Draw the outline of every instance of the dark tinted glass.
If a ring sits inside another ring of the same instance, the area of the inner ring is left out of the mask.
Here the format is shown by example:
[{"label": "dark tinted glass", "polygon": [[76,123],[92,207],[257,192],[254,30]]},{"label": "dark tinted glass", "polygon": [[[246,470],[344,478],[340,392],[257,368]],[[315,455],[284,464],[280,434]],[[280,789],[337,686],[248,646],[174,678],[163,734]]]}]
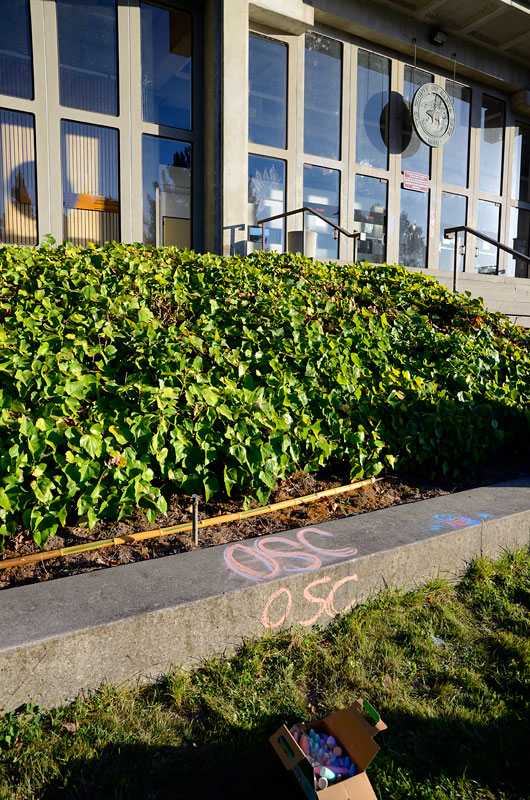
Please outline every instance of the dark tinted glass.
[{"label": "dark tinted glass", "polygon": [[[339,207],[340,187],[340,173],[336,170],[304,165],[304,206],[312,207],[336,224],[340,224],[340,211]],[[306,221],[306,230],[317,232],[317,242],[316,257],[322,259],[336,259],[338,255],[338,241],[334,236],[334,231],[328,224],[311,214],[307,214]]]},{"label": "dark tinted glass", "polygon": [[468,186],[469,138],[470,122],[471,92],[468,88],[447,80],[445,89],[453,101],[455,116],[455,129],[452,137],[443,148],[443,174],[442,179],[444,183],[462,186]]},{"label": "dark tinted glass", "polygon": [[[454,260],[455,236],[451,239],[444,239],[444,229],[467,224],[467,198],[462,196],[442,191],[440,241],[439,266],[440,270],[454,270]],[[463,253],[459,253],[458,262],[458,266],[459,272],[463,270],[464,257]],[[459,240],[462,244],[462,234],[459,234]]]},{"label": "dark tinted glass", "polygon": [[60,103],[65,106],[112,115],[118,115],[118,72],[116,2],[112,0],[56,0],[59,59]]},{"label": "dark tinted glass", "polygon": [[[282,213],[285,209],[286,162],[282,160],[249,155],[249,166],[248,202],[255,206],[255,217],[257,221]],[[284,252],[284,221],[280,219],[267,224],[265,228],[265,247],[266,251]]]},{"label": "dark tinted glass", "polygon": [[526,202],[530,202],[530,127],[517,122],[515,126],[514,151],[512,177],[512,198]]},{"label": "dark tinted glass", "polygon": [[144,242],[148,244],[191,248],[191,144],[147,135],[143,135]]},{"label": "dark tinted glass", "polygon": [[480,157],[479,190],[496,194],[501,194],[505,114],[505,103],[495,98],[483,95],[481,114],[481,134]]},{"label": "dark tinted glass", "polygon": [[0,109],[0,241],[6,243],[37,244],[37,214],[34,116],[29,114]]},{"label": "dark tinted glass", "polygon": [[370,52],[359,50],[358,55],[357,90],[356,163],[386,169],[388,161],[388,141],[390,73],[390,60]]},{"label": "dark tinted glass", "polygon": [[191,15],[182,11],[170,10],[146,3],[141,3],[142,94],[143,120],[158,124],[190,130],[192,126],[192,28]]},{"label": "dark tinted glass", "polygon": [[72,243],[84,245],[91,241],[97,244],[103,244],[107,241],[120,241],[118,131],[110,128],[61,120],[61,127],[64,237]]},{"label": "dark tinted glass", "polygon": [[286,148],[287,121],[287,46],[282,43],[251,35],[249,41],[249,141],[280,148]]},{"label": "dark tinted glass", "polygon": [[[499,240],[500,208],[499,204],[479,199],[478,203],[477,226],[477,230],[495,240]],[[493,245],[483,241],[477,237],[476,242],[478,250],[478,255],[475,260],[475,271],[479,273],[490,274],[496,274],[498,262],[498,249]]]},{"label": "dark tinted glass", "polygon": [[[530,255],[530,211],[524,209],[512,208],[510,220],[510,240],[509,245],[517,251],[526,255]],[[526,278],[530,277],[530,264],[522,259],[515,259],[509,255],[507,274],[513,277]]]},{"label": "dark tinted glass", "polygon": [[400,230],[399,249],[399,263],[411,267],[427,267],[428,217],[429,193],[402,189],[401,196]]},{"label": "dark tinted glass", "polygon": [[307,33],[305,39],[304,125],[304,152],[333,159],[340,159],[342,52],[342,45],[335,40],[313,33]]},{"label": "dark tinted glass", "polygon": [[355,179],[355,230],[365,233],[366,241],[359,241],[358,248],[358,260],[373,263],[383,263],[386,255],[387,196],[388,186],[386,181],[367,176],[357,175]]},{"label": "dark tinted glass", "polygon": [[405,65],[404,82],[404,99],[406,110],[403,117],[402,134],[402,170],[412,171],[424,174],[430,175],[430,147],[420,139],[414,128],[411,112],[412,102],[416,91],[423,85],[432,82],[432,75]]},{"label": "dark tinted glass", "polygon": [[29,99],[33,99],[33,79],[30,26],[29,0],[0,0],[0,94]]}]

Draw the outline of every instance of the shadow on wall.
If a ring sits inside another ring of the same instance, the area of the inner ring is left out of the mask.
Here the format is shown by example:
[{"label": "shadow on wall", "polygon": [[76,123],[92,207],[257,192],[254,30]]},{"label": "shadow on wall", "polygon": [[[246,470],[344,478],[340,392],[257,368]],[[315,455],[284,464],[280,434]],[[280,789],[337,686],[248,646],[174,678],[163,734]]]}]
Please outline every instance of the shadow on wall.
[{"label": "shadow on wall", "polygon": [[[120,743],[105,746],[97,759],[71,761],[64,769],[62,777],[51,782],[39,796],[48,800],[55,798],[135,798],[139,800],[179,798],[213,800],[294,800],[303,796],[270,747],[268,737],[284,721],[291,725],[295,720],[284,720],[278,716],[261,718],[259,729],[248,729],[235,725],[218,738],[212,726],[209,742],[179,747]],[[435,797],[433,790],[445,780],[457,782],[460,777],[476,783],[477,797],[505,796],[511,799],[528,797],[528,728],[522,721],[515,720],[507,713],[490,726],[472,725],[460,719],[422,718],[405,713],[387,711],[383,706],[380,713],[388,725],[388,731],[378,739],[383,748],[369,769],[372,784],[381,800],[409,800],[411,785],[424,783],[430,786],[422,796]]]}]

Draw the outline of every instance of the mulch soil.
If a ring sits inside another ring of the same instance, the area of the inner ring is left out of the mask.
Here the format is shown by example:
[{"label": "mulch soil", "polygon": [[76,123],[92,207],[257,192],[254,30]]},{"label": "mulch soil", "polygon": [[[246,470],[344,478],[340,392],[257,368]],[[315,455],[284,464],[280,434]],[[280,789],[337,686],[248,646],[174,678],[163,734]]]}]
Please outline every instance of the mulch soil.
[{"label": "mulch soil", "polygon": [[[199,547],[203,548],[316,524],[329,520],[342,518],[516,478],[528,473],[528,460],[518,459],[498,462],[493,466],[484,467],[465,480],[454,481],[445,478],[437,481],[429,481],[414,475],[393,475],[381,478],[374,484],[349,492],[260,516],[199,530]],[[102,549],[0,570],[0,589],[49,580],[148,559],[161,557],[195,549],[191,531],[164,536],[133,544],[115,545]],[[136,532],[191,522],[191,497],[177,492],[171,499],[167,512],[150,525],[140,510],[128,521],[101,521],[90,532],[87,527],[73,526],[62,529],[59,534],[48,540],[44,549],[50,550],[102,539],[129,535]],[[280,482],[272,493],[269,502],[273,503],[310,494],[350,483],[347,466],[338,465],[315,474],[299,471],[286,481]],[[219,495],[207,502],[201,499],[199,518],[204,519],[243,510],[243,497]],[[40,552],[26,531],[20,530],[16,537],[8,542],[0,556],[0,560]]]}]

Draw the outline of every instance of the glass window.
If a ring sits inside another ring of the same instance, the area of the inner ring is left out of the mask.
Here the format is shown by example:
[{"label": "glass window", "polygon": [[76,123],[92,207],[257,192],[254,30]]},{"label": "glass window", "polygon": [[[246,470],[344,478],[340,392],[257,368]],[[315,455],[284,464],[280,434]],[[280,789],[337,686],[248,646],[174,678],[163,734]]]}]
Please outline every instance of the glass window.
[{"label": "glass window", "polygon": [[150,122],[190,130],[192,125],[191,109],[192,105],[192,30],[191,15],[183,11],[171,10],[141,2],[142,95],[143,120]]},{"label": "glass window", "polygon": [[[514,249],[526,255],[530,255],[530,211],[524,209],[512,208],[510,220],[510,246]],[[530,264],[522,259],[516,259],[511,256],[508,256],[507,274],[512,277],[526,278],[530,278]]]},{"label": "glass window", "polygon": [[31,44],[29,0],[0,0],[0,94],[29,99],[33,99],[33,78]]},{"label": "glass window", "polygon": [[356,163],[386,169],[388,164],[389,99],[390,83],[390,59],[362,50],[358,50],[357,90]]},{"label": "glass window", "polygon": [[191,248],[191,144],[148,135],[143,135],[143,173],[144,243],[159,246],[176,246],[182,248]]},{"label": "glass window", "polygon": [[63,229],[65,239],[75,244],[84,245],[91,241],[97,244],[103,244],[107,241],[120,241],[118,131],[110,128],[61,120],[63,204]]},{"label": "glass window", "polygon": [[118,115],[118,86],[116,0],[56,0],[59,62],[60,103],[64,106],[113,115]]},{"label": "glass window", "polygon": [[340,158],[341,100],[342,60],[342,45],[337,41],[316,33],[307,33],[305,37],[304,120],[304,152],[336,160]]},{"label": "glass window", "polygon": [[29,114],[0,109],[0,241],[6,243],[37,244],[37,217],[34,116]]},{"label": "glass window", "polygon": [[374,263],[384,263],[386,255],[386,229],[387,207],[387,195],[388,185],[386,180],[361,175],[357,175],[355,179],[355,230],[365,233],[367,240],[358,242],[358,260]]},{"label": "glass window", "polygon": [[405,105],[402,127],[402,170],[414,171],[423,174],[430,175],[431,149],[426,143],[421,140],[414,128],[411,111],[412,103],[415,93],[421,86],[432,82],[432,75],[405,65],[403,97]]},{"label": "glass window", "polygon": [[[495,240],[499,240],[500,209],[500,205],[489,201],[478,200],[477,230]],[[475,271],[479,273],[488,274],[496,274],[498,265],[498,249],[493,245],[483,241],[476,237],[476,245],[478,249],[478,255],[475,261]]]},{"label": "glass window", "polygon": [[479,190],[499,195],[501,194],[505,112],[505,102],[483,94],[481,113],[481,134],[480,157]]},{"label": "glass window", "polygon": [[405,189],[401,189],[400,237],[399,242],[399,263],[411,267],[427,267],[428,219],[429,192],[419,192]]},{"label": "glass window", "polygon": [[[286,162],[283,160],[249,155],[249,166],[248,201],[256,206],[256,220],[270,217],[285,211]],[[280,219],[265,225],[265,251],[284,252],[284,220]]]},{"label": "glass window", "polygon": [[443,148],[443,168],[442,181],[446,183],[466,187],[468,182],[469,142],[471,99],[471,90],[452,81],[447,80],[445,89],[453,101],[455,116],[455,129],[452,137]]},{"label": "glass window", "polygon": [[524,125],[520,123],[516,123],[515,127],[514,148],[513,168],[512,175],[512,198],[526,202],[530,202],[530,126]]},{"label": "glass window", "polygon": [[[467,224],[467,197],[446,192],[442,192],[441,203],[441,222],[440,233],[439,266],[440,270],[454,270],[454,259],[455,237],[452,239],[444,239],[444,229]],[[462,252],[458,258],[458,270],[463,272],[464,260],[464,256]],[[458,240],[462,243],[463,238],[461,233]]]},{"label": "glass window", "polygon": [[286,148],[287,121],[287,44],[251,35],[249,41],[249,141],[280,148]]},{"label": "glass window", "polygon": [[[339,208],[340,186],[340,171],[308,165],[304,165],[304,187],[303,204],[315,209],[336,224],[340,224]],[[317,242],[316,257],[320,259],[336,259],[338,255],[338,240],[334,235],[334,229],[318,218],[308,213],[306,219],[306,230],[317,231]]]}]

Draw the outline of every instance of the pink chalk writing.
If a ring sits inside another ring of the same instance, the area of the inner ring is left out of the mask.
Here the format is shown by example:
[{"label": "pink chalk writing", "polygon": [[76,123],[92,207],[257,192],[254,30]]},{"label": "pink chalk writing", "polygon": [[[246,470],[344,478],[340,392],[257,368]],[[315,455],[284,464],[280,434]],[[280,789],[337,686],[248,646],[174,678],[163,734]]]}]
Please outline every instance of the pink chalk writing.
[{"label": "pink chalk writing", "polygon": [[261,616],[262,625],[266,628],[272,630],[282,626],[291,617],[291,622],[304,626],[314,625],[324,613],[330,618],[340,613],[343,613],[351,609],[355,603],[355,599],[348,601],[343,608],[337,609],[335,605],[336,594],[341,587],[358,580],[358,576],[354,574],[342,578],[333,583],[327,594],[320,596],[320,591],[315,588],[330,583],[331,579],[328,575],[318,579],[306,585],[302,593],[306,601],[318,605],[318,610],[315,615],[308,619],[299,619],[296,612],[292,614],[293,604],[293,595],[290,589],[282,587],[271,594],[266,603]]},{"label": "pink chalk writing", "polygon": [[266,581],[278,577],[283,574],[312,571],[322,566],[322,560],[326,558],[347,558],[357,554],[357,549],[349,547],[334,549],[326,549],[308,538],[309,534],[321,537],[334,537],[331,533],[315,528],[304,528],[296,533],[296,540],[285,537],[270,536],[255,540],[251,545],[240,542],[234,543],[225,548],[224,559],[226,566],[235,573],[244,578],[255,581]]}]

